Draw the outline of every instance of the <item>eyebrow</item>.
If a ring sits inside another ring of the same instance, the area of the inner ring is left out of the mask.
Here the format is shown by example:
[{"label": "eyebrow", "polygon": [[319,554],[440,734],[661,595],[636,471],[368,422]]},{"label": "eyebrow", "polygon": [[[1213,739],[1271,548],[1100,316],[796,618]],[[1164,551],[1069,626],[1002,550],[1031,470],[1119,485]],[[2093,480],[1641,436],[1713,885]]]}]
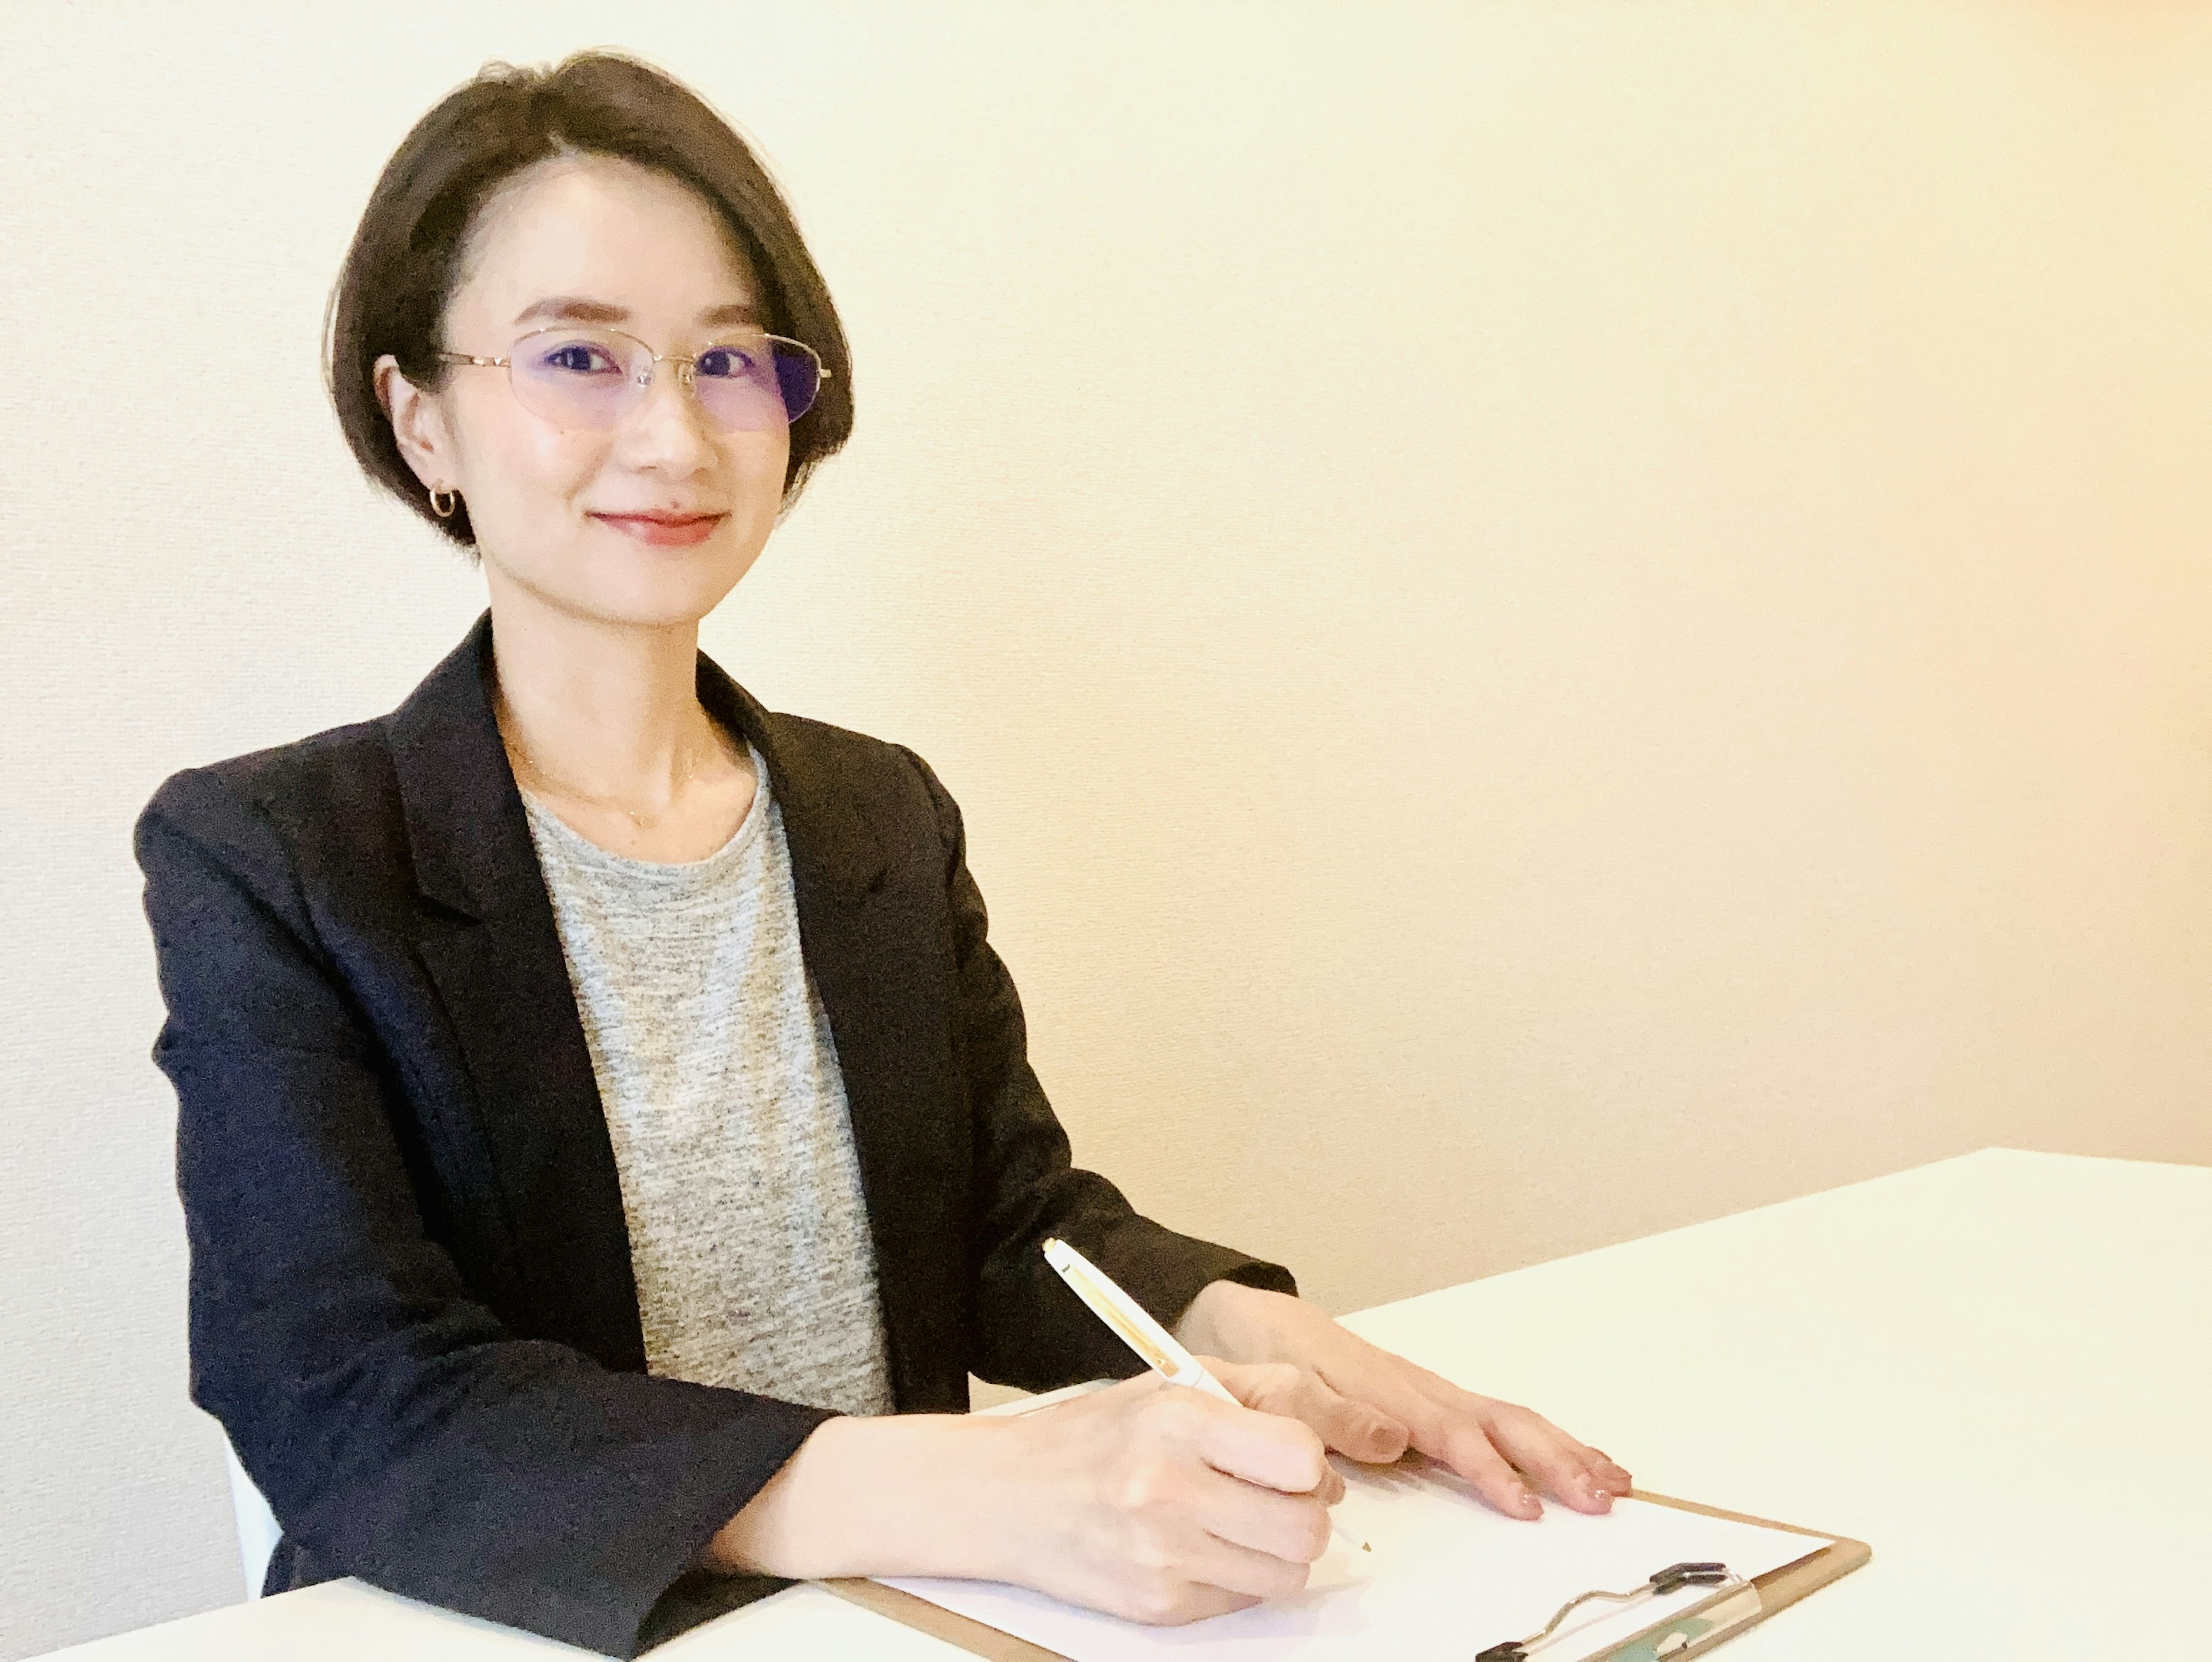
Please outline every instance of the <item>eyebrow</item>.
[{"label": "eyebrow", "polygon": [[[553,321],[568,321],[617,325],[629,321],[632,314],[625,308],[582,296],[558,295],[541,299],[524,309],[514,320],[518,325],[540,318]],[[698,314],[699,326],[712,328],[734,324],[750,324],[757,321],[751,301],[710,307]]]}]

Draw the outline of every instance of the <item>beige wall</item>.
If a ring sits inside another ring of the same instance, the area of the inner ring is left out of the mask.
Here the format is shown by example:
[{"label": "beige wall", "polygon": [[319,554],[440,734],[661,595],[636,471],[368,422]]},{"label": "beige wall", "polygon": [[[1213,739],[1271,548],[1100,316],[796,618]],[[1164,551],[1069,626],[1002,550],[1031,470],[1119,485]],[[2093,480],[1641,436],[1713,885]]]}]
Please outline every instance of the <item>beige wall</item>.
[{"label": "beige wall", "polygon": [[709,648],[762,697],[914,745],[962,799],[997,941],[1026,995],[1036,1062],[1084,1155],[1167,1221],[1285,1257],[1328,1306],[1350,1308],[1990,1144],[2212,1161],[2211,842],[2212,7],[2055,4],[944,5],[880,5],[441,6],[21,8],[9,15],[0,184],[0,316],[15,394],[0,404],[0,685],[9,758],[0,897],[0,1288],[10,1344],[0,1382],[0,1654],[14,1656],[235,1596],[215,1431],[183,1401],[182,1240],[168,1169],[172,1101],[145,1055],[159,1017],[125,831],[167,770],[387,708],[466,626],[476,582],[350,472],[314,368],[323,298],[374,174],[415,116],[490,55],[532,62],[611,40],[690,77],[765,144],[847,314],[858,357],[859,433],[708,630]]}]

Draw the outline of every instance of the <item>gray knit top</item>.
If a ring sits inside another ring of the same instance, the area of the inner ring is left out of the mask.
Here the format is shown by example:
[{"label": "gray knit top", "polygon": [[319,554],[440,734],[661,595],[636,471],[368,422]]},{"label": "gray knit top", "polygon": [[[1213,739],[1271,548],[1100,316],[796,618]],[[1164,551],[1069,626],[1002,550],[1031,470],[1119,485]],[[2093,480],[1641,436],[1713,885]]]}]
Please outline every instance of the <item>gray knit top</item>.
[{"label": "gray knit top", "polygon": [[618,1169],[649,1373],[857,1413],[888,1413],[893,1406],[872,1249],[834,1038],[801,951],[783,826],[762,753],[747,741],[759,784],[745,818],[723,848],[699,862],[637,861],[598,847],[526,792],[524,801],[578,1005]]}]

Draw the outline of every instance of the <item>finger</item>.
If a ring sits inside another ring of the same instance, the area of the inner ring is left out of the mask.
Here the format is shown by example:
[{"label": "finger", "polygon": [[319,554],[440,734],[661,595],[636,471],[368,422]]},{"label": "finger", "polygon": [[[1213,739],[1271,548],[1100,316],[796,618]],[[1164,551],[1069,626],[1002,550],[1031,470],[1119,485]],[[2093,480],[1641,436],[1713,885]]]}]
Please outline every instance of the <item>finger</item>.
[{"label": "finger", "polygon": [[1310,1427],[1329,1448],[1363,1463],[1386,1463],[1400,1458],[1407,1445],[1408,1432],[1402,1422],[1366,1403],[1356,1401],[1340,1390],[1320,1371],[1285,1363],[1255,1365],[1218,1365],[1216,1370],[1224,1385],[1249,1407],[1297,1419]]},{"label": "finger", "polygon": [[1591,1447],[1590,1452],[1597,1460],[1596,1471],[1609,1489],[1617,1495],[1626,1495],[1633,1488],[1633,1479],[1629,1472],[1602,1451]]},{"label": "finger", "polygon": [[1480,1415],[1491,1443],[1516,1466],[1529,1475],[1544,1491],[1579,1511],[1601,1513],[1610,1509],[1614,1492],[1601,1470],[1597,1454],[1536,1413],[1516,1404],[1489,1403]]},{"label": "finger", "polygon": [[1415,1426],[1424,1427],[1429,1444],[1440,1443],[1445,1429],[1446,1403],[1458,1397],[1477,1401],[1445,1379],[1401,1358],[1370,1348],[1370,1355],[1334,1359],[1316,1366],[1316,1375],[1328,1388],[1373,1414],[1384,1431],[1376,1446],[1389,1449],[1384,1458],[1396,1459],[1409,1446],[1433,1454]]},{"label": "finger", "polygon": [[[1479,1396],[1407,1363],[1404,1373],[1418,1383],[1407,1418],[1414,1447],[1477,1483],[1476,1471],[1464,1461],[1490,1472],[1492,1456],[1502,1457],[1507,1465],[1533,1478],[1536,1488],[1577,1510],[1598,1514],[1608,1511],[1615,1493],[1625,1493],[1629,1485],[1626,1471],[1603,1472],[1601,1458],[1539,1415],[1517,1405]],[[1515,1516],[1533,1517],[1541,1513],[1532,1496],[1528,1505],[1507,1504],[1504,1508]]]},{"label": "finger", "polygon": [[1405,1423],[1370,1404],[1356,1400],[1340,1391],[1323,1375],[1316,1371],[1304,1373],[1300,1385],[1298,1416],[1320,1434],[1328,1446],[1353,1459],[1376,1464],[1395,1461],[1406,1452],[1410,1434]]},{"label": "finger", "polygon": [[1443,1463],[1472,1485],[1480,1495],[1505,1515],[1531,1520],[1542,1517],[1541,1503],[1520,1475],[1493,1445],[1481,1426],[1473,1419],[1445,1417],[1437,1424],[1432,1441],[1425,1440],[1421,1426],[1414,1428],[1415,1445],[1422,1452]]},{"label": "finger", "polygon": [[1181,1574],[1227,1592],[1246,1594],[1262,1598],[1282,1597],[1302,1591],[1307,1584],[1310,1568],[1307,1561],[1288,1559],[1210,1534],[1188,1549],[1176,1568]]},{"label": "finger", "polygon": [[1162,1588],[1156,1596],[1143,1598],[1134,1603],[1109,1601],[1097,1606],[1127,1618],[1155,1625],[1178,1625],[1214,1616],[1250,1608],[1261,1601],[1257,1595],[1233,1592],[1207,1584],[1186,1582]]},{"label": "finger", "polygon": [[1293,1391],[1300,1369],[1288,1362],[1236,1363],[1208,1356],[1196,1357],[1243,1405],[1261,1411],[1280,1412],[1279,1405]]},{"label": "finger", "polygon": [[[1528,1409],[1472,1393],[1408,1360],[1360,1343],[1316,1369],[1326,1384],[1344,1396],[1397,1419],[1407,1428],[1411,1446],[1476,1481],[1462,1461],[1491,1470],[1489,1455],[1498,1454],[1534,1476],[1540,1486],[1581,1511],[1602,1512],[1633,1486],[1630,1474],[1601,1452],[1584,1446]],[[1541,1513],[1533,1501],[1528,1506],[1509,1505],[1506,1509],[1522,1517]]]},{"label": "finger", "polygon": [[1299,1420],[1284,1415],[1216,1403],[1206,1397],[1208,1409],[1199,1432],[1198,1453],[1218,1472],[1289,1494],[1310,1494],[1333,1475],[1320,1435]]},{"label": "finger", "polygon": [[1327,1550],[1330,1536],[1329,1513],[1318,1495],[1289,1495],[1210,1471],[1191,1496],[1192,1516],[1215,1537],[1291,1562],[1312,1563]]}]

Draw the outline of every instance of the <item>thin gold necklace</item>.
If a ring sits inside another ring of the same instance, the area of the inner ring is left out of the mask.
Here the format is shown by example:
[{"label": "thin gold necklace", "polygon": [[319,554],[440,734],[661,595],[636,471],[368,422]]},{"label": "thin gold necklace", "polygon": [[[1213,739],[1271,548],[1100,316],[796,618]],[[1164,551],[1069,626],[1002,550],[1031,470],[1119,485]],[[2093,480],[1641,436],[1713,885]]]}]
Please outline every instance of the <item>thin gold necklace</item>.
[{"label": "thin gold necklace", "polygon": [[529,773],[552,788],[555,793],[588,805],[623,813],[641,832],[648,832],[676,808],[676,797],[698,776],[698,761],[696,756],[682,778],[675,784],[668,807],[656,813],[644,814],[617,801],[591,794],[558,780],[537,762],[514,733],[503,731],[501,735],[513,758],[521,762]]}]

